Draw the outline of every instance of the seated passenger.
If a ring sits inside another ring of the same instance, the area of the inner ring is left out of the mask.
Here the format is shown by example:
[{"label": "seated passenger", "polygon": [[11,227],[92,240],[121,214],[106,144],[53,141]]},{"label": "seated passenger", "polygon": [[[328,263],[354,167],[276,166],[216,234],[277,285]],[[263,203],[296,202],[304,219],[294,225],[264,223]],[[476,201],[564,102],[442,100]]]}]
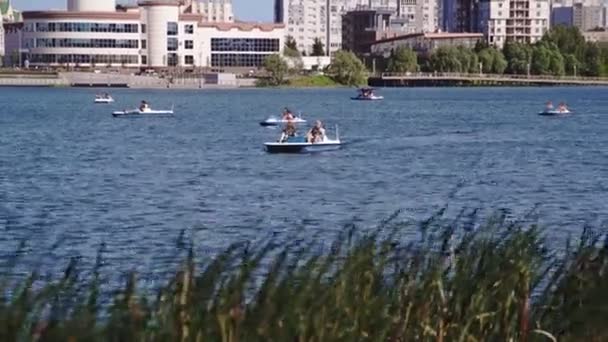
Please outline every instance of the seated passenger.
[{"label": "seated passenger", "polygon": [[307,141],[310,143],[316,143],[323,142],[325,138],[325,130],[323,126],[322,122],[317,120],[314,125],[309,131],[307,135]]},{"label": "seated passenger", "polygon": [[297,132],[296,125],[292,122],[288,122],[283,130],[281,137],[279,141],[280,142],[282,143],[287,142],[290,137],[295,137]]},{"label": "seated passenger", "polygon": [[139,108],[141,112],[142,111],[146,111],[144,110],[149,109],[149,105],[146,101],[142,100]]},{"label": "seated passenger", "polygon": [[283,112],[283,120],[288,121],[292,121],[296,118],[295,117],[291,111],[287,108],[285,108]]},{"label": "seated passenger", "polygon": [[546,109],[548,111],[553,110],[554,108],[554,107],[551,101],[548,101],[546,104],[545,110]]}]

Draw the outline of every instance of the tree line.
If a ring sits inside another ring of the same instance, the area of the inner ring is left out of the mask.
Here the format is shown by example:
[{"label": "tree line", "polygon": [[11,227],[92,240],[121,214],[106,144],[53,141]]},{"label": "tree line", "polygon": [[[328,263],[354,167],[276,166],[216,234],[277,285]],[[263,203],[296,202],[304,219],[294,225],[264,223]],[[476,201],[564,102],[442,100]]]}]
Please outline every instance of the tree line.
[{"label": "tree line", "polygon": [[502,50],[484,43],[480,42],[473,49],[462,47],[441,47],[432,52],[429,57],[419,57],[412,49],[401,47],[393,50],[385,63],[385,72],[449,72],[468,73],[521,74],[566,76],[587,76],[594,77],[608,75],[608,48],[601,48],[596,42],[586,42],[578,28],[558,26],[551,30],[538,42],[534,44],[507,42]]},{"label": "tree line", "polygon": [[[380,69],[386,72],[404,73],[411,72],[444,72],[467,73],[547,75],[558,76],[585,76],[589,77],[608,76],[608,47],[601,48],[596,42],[586,42],[577,27],[556,26],[546,33],[540,41],[534,44],[507,42],[502,50],[479,41],[474,48],[448,46],[437,48],[428,56],[420,56],[410,48],[400,47],[393,50],[388,58],[384,58],[379,61]],[[350,86],[365,84],[369,73],[366,65],[351,51],[339,51],[333,54],[332,63],[324,70],[325,74],[340,84]],[[285,84],[288,77],[299,72],[298,62],[291,69],[285,58],[277,54],[269,56],[265,61],[264,66],[269,76],[262,85],[279,86]],[[302,56],[298,51],[296,41],[289,36],[285,44],[284,53],[285,57],[297,61]],[[324,55],[324,48],[321,41],[317,40],[314,45],[312,55]]]}]

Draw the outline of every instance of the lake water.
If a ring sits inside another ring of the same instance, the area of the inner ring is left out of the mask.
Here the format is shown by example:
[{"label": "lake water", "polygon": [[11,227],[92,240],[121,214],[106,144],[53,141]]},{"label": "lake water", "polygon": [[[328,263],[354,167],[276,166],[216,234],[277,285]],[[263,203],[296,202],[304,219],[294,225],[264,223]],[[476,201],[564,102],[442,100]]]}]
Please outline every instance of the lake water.
[{"label": "lake water", "polygon": [[[92,105],[95,89],[0,89],[0,258],[7,259],[22,241],[28,242],[23,267],[53,269],[65,266],[69,257],[82,256],[85,264],[91,264],[101,243],[107,244],[106,264],[119,271],[132,269],[160,274],[176,260],[176,240],[183,229],[202,255],[211,254],[233,242],[273,238],[280,242],[315,236],[329,241],[344,224],[354,221],[369,228],[398,209],[403,209],[402,219],[424,219],[447,204],[447,217],[455,217],[460,211],[479,209],[486,214],[505,208],[517,219],[536,207],[534,217],[556,241],[579,233],[584,225],[602,226],[608,217],[608,88],[453,88],[381,89],[385,102],[352,102],[353,89],[319,90],[144,91],[134,90],[111,90],[118,103],[111,105]],[[304,113],[307,119],[323,119],[329,128],[339,123],[342,137],[348,144],[340,151],[310,155],[266,155],[261,144],[277,139],[279,131],[260,127],[257,122],[287,106]],[[167,119],[113,119],[109,112],[135,106],[144,98],[160,109],[175,105],[176,117]],[[565,101],[578,113],[568,117],[554,118],[535,115],[547,100]]]}]

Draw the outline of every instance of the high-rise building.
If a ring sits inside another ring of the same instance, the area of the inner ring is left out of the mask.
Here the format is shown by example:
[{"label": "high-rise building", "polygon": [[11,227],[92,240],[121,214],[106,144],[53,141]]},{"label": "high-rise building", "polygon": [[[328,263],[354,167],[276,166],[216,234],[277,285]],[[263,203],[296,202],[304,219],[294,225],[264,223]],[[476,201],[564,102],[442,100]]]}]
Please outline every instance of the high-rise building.
[{"label": "high-rise building", "polygon": [[599,0],[579,0],[575,1],[571,0],[555,0],[552,5],[551,16],[551,24],[556,25],[573,26],[578,27],[581,32],[585,32],[599,28],[605,28],[607,25],[607,2]]},{"label": "high-rise building", "polygon": [[200,12],[203,14],[205,20],[209,22],[234,22],[234,16],[233,9],[232,0],[202,0],[200,4],[201,6]]},{"label": "high-rise building", "polygon": [[5,51],[4,44],[5,46],[4,39],[4,28],[2,15],[0,13],[0,66],[2,66],[5,52],[3,51]]},{"label": "high-rise building", "polygon": [[540,40],[545,33],[549,29],[551,12],[549,0],[494,0],[479,3],[479,23],[482,31],[490,44],[501,47],[508,41],[512,41],[526,43],[534,43]]},{"label": "high-rise building", "polygon": [[330,54],[342,48],[342,17],[348,12],[354,10],[390,10],[395,11],[397,17],[408,19],[416,32],[433,31],[439,27],[438,5],[437,0],[275,0],[275,21],[286,24],[286,34],[293,37],[297,42],[299,50],[308,54],[312,52],[312,47],[317,38],[323,42],[326,53]]}]

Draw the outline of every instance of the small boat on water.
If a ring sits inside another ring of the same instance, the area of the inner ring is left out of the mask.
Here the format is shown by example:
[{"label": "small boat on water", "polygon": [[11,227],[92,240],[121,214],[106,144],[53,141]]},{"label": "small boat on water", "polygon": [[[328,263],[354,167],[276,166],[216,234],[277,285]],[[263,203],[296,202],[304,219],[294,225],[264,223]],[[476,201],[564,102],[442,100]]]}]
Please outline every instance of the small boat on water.
[{"label": "small boat on water", "polygon": [[274,116],[272,116],[261,122],[260,123],[261,126],[268,127],[272,127],[282,125],[280,124],[294,123],[298,124],[299,123],[306,123],[306,120],[305,120],[298,116],[291,120],[281,119],[278,118]]},{"label": "small boat on water", "polygon": [[572,113],[570,110],[566,109],[564,110],[545,110],[541,112],[538,113],[538,115],[545,116],[556,116],[572,114]]},{"label": "small boat on water", "polygon": [[374,101],[383,100],[384,98],[383,96],[379,96],[373,93],[375,89],[371,88],[362,88],[358,90],[359,92],[358,96],[354,97],[351,97],[352,100],[363,101]]},{"label": "small boat on water", "polygon": [[154,110],[148,107],[142,109],[142,108],[130,110],[118,111],[113,112],[112,115],[115,117],[174,117],[174,112],[173,108],[169,110]]},{"label": "small boat on water", "polygon": [[336,135],[334,139],[331,139],[325,136],[322,141],[312,143],[307,141],[306,137],[302,136],[289,137],[286,141],[280,142],[269,142],[264,144],[267,152],[275,154],[282,153],[290,154],[309,153],[332,151],[340,149],[342,144],[336,127]]},{"label": "small boat on water", "polygon": [[108,94],[103,94],[105,95],[97,95],[95,98],[94,103],[97,104],[106,104],[113,103],[115,102],[113,98]]}]

